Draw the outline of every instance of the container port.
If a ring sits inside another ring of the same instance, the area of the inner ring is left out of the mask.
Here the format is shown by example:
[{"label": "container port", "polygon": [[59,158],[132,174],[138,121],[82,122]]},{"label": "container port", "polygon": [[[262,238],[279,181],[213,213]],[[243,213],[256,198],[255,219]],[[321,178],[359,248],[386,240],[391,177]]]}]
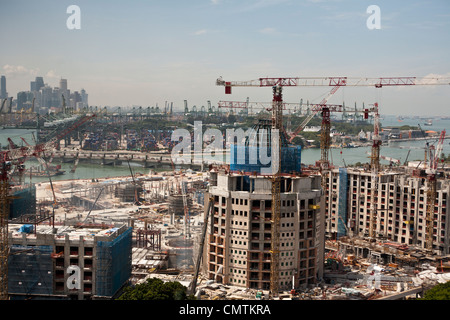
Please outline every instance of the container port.
[{"label": "container port", "polygon": [[[436,166],[446,136],[444,130],[439,133],[436,147],[428,150],[428,160],[401,163],[395,159],[379,156],[379,140],[387,144],[402,138],[391,134],[392,128],[380,129],[376,107],[361,111],[373,130],[361,140],[361,131],[354,136],[355,147],[367,144],[371,150],[368,164],[339,168],[326,159],[327,152],[337,146],[320,138],[321,157],[314,164],[304,165],[301,156],[308,146],[292,145],[292,132],[280,134],[280,171],[278,192],[273,189],[274,183],[270,175],[262,174],[265,165],[261,162],[250,162],[251,156],[261,159],[263,148],[248,143],[220,145],[221,154],[230,156],[230,161],[191,161],[183,165],[175,163],[170,152],[177,143],[170,139],[170,129],[146,129],[141,120],[104,113],[71,117],[59,130],[70,139],[56,132],[42,145],[48,148],[46,157],[38,157],[41,168],[41,176],[32,176],[25,166],[16,172],[10,211],[8,243],[11,249],[9,261],[8,299],[116,299],[127,286],[140,284],[151,278],[180,282],[199,300],[339,300],[416,299],[432,286],[449,281],[450,242],[446,217],[446,205],[450,195],[447,165]],[[126,168],[127,172],[119,176],[79,179],[64,179],[63,164],[72,166],[71,174],[75,172],[79,163]],[[272,134],[273,120],[254,117],[252,129],[259,143]],[[81,287],[73,288],[65,285],[71,276],[64,269],[81,267]],[[322,121],[321,131],[331,130],[332,124],[323,115],[309,118]],[[437,135],[420,129],[424,144]],[[19,183],[26,175],[41,179],[37,182]],[[274,289],[274,258],[278,261],[277,282]],[[273,256],[274,234],[279,246],[278,257]],[[202,147],[206,148],[215,141],[205,135]],[[162,114],[159,119],[176,119],[176,115]],[[278,232],[273,231],[278,209]],[[341,135],[334,135],[333,142],[343,141]],[[220,118],[222,114],[209,114],[210,119]],[[407,136],[414,139],[418,134],[410,131]],[[238,162],[239,155],[245,155],[245,162]],[[136,172],[136,168],[146,168],[146,173]],[[54,173],[55,169],[63,171],[58,178]],[[431,198],[435,198],[435,206],[428,205]],[[432,213],[434,225],[426,218]],[[298,118],[309,119],[300,113]],[[28,263],[29,269],[19,266]],[[107,128],[111,121],[115,127]]]},{"label": "container port", "polygon": [[[86,1],[69,5],[32,1],[3,1],[0,12],[2,40],[0,75],[0,300],[18,312],[16,301],[103,301],[98,308],[101,317],[118,316],[110,302],[124,311],[138,311],[133,303],[123,308],[120,300],[141,300],[145,316],[225,317],[305,315],[306,301],[339,301],[334,310],[343,311],[343,301],[409,300],[396,309],[405,317],[413,301],[450,299],[450,161],[450,117],[447,106],[450,96],[450,73],[448,33],[450,10],[445,0],[401,4],[384,1],[369,5],[354,1],[204,0],[191,2],[142,1],[138,3]],[[355,302],[346,307],[346,317],[354,313]],[[365,309],[385,312],[392,309]]]}]

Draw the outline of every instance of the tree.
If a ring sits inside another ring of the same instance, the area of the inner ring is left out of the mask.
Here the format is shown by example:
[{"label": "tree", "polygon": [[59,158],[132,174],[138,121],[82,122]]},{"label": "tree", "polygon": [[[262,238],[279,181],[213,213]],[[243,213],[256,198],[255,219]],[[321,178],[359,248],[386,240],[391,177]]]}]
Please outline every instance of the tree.
[{"label": "tree", "polygon": [[149,278],[145,283],[139,284],[134,287],[130,286],[124,289],[124,293],[117,300],[189,300],[196,299],[191,295],[187,296],[186,292],[187,288],[180,283],[176,281],[165,282],[160,279],[154,278]]},{"label": "tree", "polygon": [[232,124],[236,122],[237,118],[234,114],[229,114],[227,120],[227,122]]},{"label": "tree", "polygon": [[446,283],[439,284],[434,287],[431,289],[425,292],[424,297],[420,300],[450,300],[450,282],[446,282]]},{"label": "tree", "polygon": [[298,145],[302,147],[306,146],[305,145],[303,139],[300,137],[299,136],[295,137],[292,141],[292,142],[294,145]]}]

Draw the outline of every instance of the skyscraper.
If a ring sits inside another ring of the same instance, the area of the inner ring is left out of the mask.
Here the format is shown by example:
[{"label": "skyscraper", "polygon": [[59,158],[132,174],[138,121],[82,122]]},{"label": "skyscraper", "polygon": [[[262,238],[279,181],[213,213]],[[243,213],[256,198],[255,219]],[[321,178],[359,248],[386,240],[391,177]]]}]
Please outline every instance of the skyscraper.
[{"label": "skyscraper", "polygon": [[35,85],[36,87],[35,86],[36,91],[39,91],[43,86],[44,88],[44,82],[43,77],[36,77],[35,81]]},{"label": "skyscraper", "polygon": [[62,101],[62,99],[61,95],[65,97],[66,103],[69,103],[70,96],[70,92],[68,91],[67,80],[68,79],[60,79],[59,86],[60,91],[59,94],[60,97],[59,97]]},{"label": "skyscraper", "polygon": [[83,107],[88,107],[88,95],[85,90],[86,89],[81,89],[81,100]]},{"label": "skyscraper", "polygon": [[31,101],[30,98],[32,99],[32,92],[22,91],[17,93],[17,110],[21,110],[24,109],[27,102]]},{"label": "skyscraper", "polygon": [[0,97],[1,99],[5,99],[9,97],[8,96],[6,89],[6,78],[3,74],[1,77],[0,92]]},{"label": "skyscraper", "polygon": [[59,86],[61,91],[65,91],[63,92],[67,91],[67,79],[60,79]]}]

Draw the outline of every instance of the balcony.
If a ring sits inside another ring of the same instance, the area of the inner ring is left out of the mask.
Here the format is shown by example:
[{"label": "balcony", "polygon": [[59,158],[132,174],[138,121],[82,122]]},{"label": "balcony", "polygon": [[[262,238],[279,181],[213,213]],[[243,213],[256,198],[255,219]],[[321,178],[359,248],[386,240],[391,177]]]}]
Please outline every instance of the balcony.
[{"label": "balcony", "polygon": [[251,253],[249,256],[249,261],[259,261],[259,253]]},{"label": "balcony", "polygon": [[78,247],[71,247],[70,250],[70,256],[71,256],[75,257],[79,255],[79,252]]},{"label": "balcony", "polygon": [[55,275],[55,280],[65,281],[64,280],[64,276],[65,276],[64,270],[56,270]]},{"label": "balcony", "polygon": [[93,277],[91,272],[85,272],[84,275],[84,279],[82,279],[86,282],[91,282]]},{"label": "balcony", "polygon": [[59,267],[64,268],[64,258],[57,258],[55,263],[56,267]]},{"label": "balcony", "polygon": [[260,230],[260,226],[259,225],[257,226],[253,226],[252,224],[251,230],[254,231],[259,231]]},{"label": "balcony", "polygon": [[85,260],[84,263],[84,269],[92,269],[93,265],[93,263],[91,259],[87,260]]}]

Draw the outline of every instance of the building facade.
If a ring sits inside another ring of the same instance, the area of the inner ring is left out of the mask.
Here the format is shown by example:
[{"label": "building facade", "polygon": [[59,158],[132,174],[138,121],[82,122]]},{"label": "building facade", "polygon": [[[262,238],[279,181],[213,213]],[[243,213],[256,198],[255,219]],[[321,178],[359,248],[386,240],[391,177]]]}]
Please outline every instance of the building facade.
[{"label": "building facade", "polygon": [[114,298],[128,281],[131,275],[132,229],[125,225],[115,228],[105,229],[99,228],[79,229],[63,227],[63,232],[53,232],[52,227],[37,225],[38,230],[33,230],[33,225],[10,225],[10,236],[9,243],[12,250],[8,260],[8,291],[11,299],[70,299],[77,300],[100,299],[109,299]]},{"label": "building facade", "polygon": [[[326,232],[329,238],[335,239],[343,235],[364,237],[369,235],[371,204],[373,199],[377,214],[375,230],[378,237],[385,238],[398,243],[423,249],[426,247],[426,231],[427,191],[429,187],[429,182],[426,175],[419,176],[407,171],[384,171],[379,173],[375,180],[370,172],[362,169],[351,169],[341,168],[332,170],[327,177],[325,197],[325,210]],[[433,251],[438,254],[446,255],[450,253],[449,221],[446,208],[449,199],[450,189],[450,181],[446,179],[437,179],[433,218]]]},{"label": "building facade", "polygon": [[[221,283],[255,289],[269,290],[271,274],[271,221],[272,209],[271,180],[267,177],[212,170],[209,193],[205,197],[205,208],[208,208],[208,199],[213,198],[213,212],[205,246],[203,270],[206,276]],[[302,287],[315,283],[322,275],[324,240],[321,236],[324,232],[324,223],[320,208],[321,194],[319,176],[283,176],[281,184],[280,257],[279,262],[279,289],[286,290]]]}]

